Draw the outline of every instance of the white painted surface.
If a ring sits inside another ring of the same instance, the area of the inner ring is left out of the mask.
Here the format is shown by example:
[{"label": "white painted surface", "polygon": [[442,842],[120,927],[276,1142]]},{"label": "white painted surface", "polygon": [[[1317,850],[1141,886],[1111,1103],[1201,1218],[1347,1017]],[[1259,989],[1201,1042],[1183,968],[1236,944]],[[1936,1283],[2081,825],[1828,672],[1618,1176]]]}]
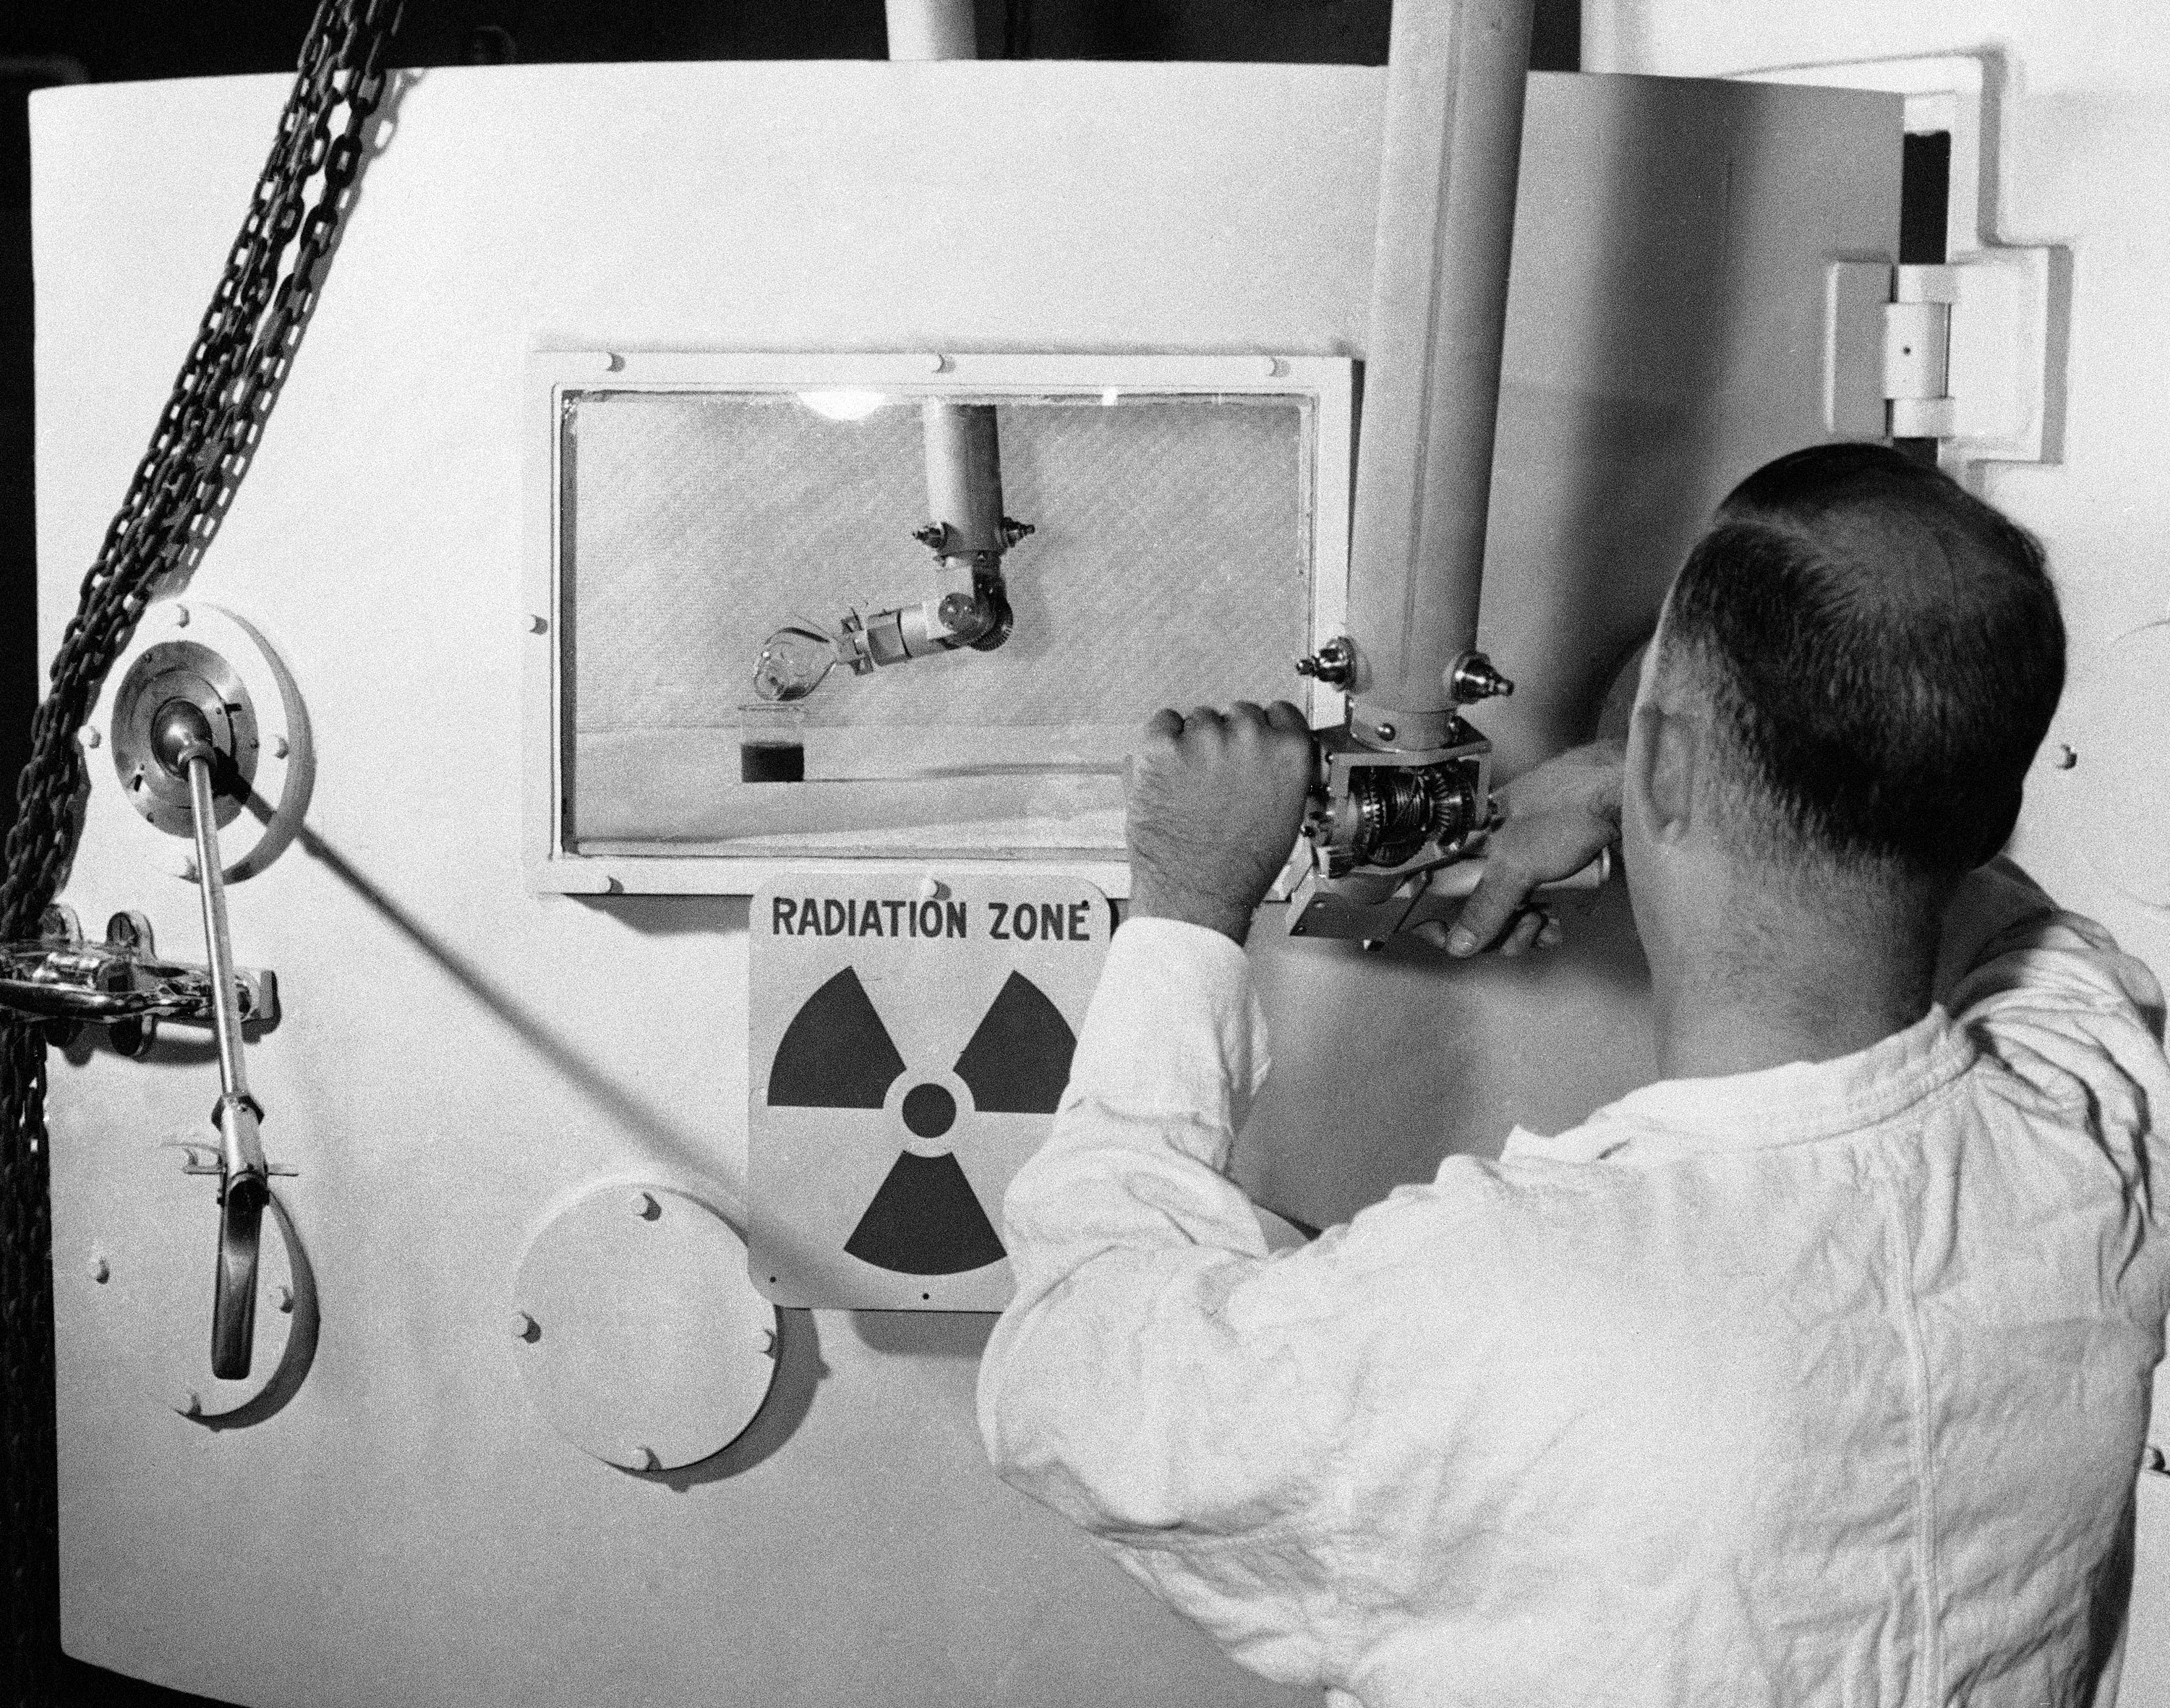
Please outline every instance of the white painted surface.
[{"label": "white painted surface", "polygon": [[[317,736],[318,786],[304,837],[231,898],[237,956],[280,972],[288,1018],[251,1053],[270,1150],[322,1296],[322,1336],[308,1382],[267,1422],[213,1435],[144,1395],[132,1374],[151,1322],[105,1309],[85,1266],[93,1249],[168,1241],[176,1265],[211,1264],[214,1222],[178,1216],[132,1167],[151,1138],[200,1117],[213,1087],[208,1052],[175,1037],[152,1061],[58,1063],[52,1089],[65,1641],[84,1659],[249,1704],[1118,1704],[1297,1702],[1234,1671],[1056,1521],[987,1475],[970,1413],[984,1318],[783,1312],[777,1395],[738,1443],[680,1475],[633,1476],[563,1441],[527,1402],[505,1313],[529,1236],[598,1181],[637,1179],[727,1202],[744,1172],[748,991],[744,903],[708,897],[533,896],[520,866],[519,375],[532,348],[1125,350],[1360,355],[1374,218],[1380,75],[1355,68],[838,65],[539,67],[433,72],[405,85],[290,383],[200,586],[259,624],[300,683]],[[1824,260],[1889,248],[1895,229],[1895,99],[1556,77],[1532,83],[1483,640],[1524,688],[1489,721],[1508,770],[1582,731],[1708,505],[1741,472],[1818,432],[1815,356]],[[1649,1073],[1640,969],[1615,888],[1556,961],[1478,969],[1259,939],[1281,1065],[1242,1163],[1285,1208],[1328,1221],[1522,1122],[1565,1124]],[[35,102],[43,640],[50,651],[217,272],[284,90],[274,78],[61,91]],[[145,858],[110,774],[99,782],[69,896],[88,918],[140,904],[174,947],[195,930],[192,893]]]},{"label": "white painted surface", "polygon": [[[2047,467],[1989,466],[1978,473],[1979,490],[2038,533],[2049,549],[2070,634],[2071,668],[2066,701],[2034,772],[2014,852],[2060,899],[2109,924],[2124,945],[2170,977],[2170,909],[2141,898],[2170,831],[2162,811],[2163,751],[2133,737],[2160,725],[2165,688],[2160,673],[2134,667],[2153,643],[2114,643],[2170,613],[2170,565],[2160,544],[2170,527],[2170,420],[2161,403],[2170,392],[2170,222],[2165,222],[2160,170],[2170,153],[2170,13],[2153,0],[1976,0],[1958,6],[1920,0],[1823,0],[1809,7],[1745,7],[1714,0],[1590,0],[1585,9],[1585,62],[1590,69],[1705,77],[1746,67],[1842,59],[1980,54],[1992,115],[1982,141],[1986,224],[2001,241],[2069,245],[2071,297],[2061,461]],[[2138,1581],[2122,1700],[2141,1708],[2170,1700],[2170,1510],[2154,1477],[2143,1477]],[[2157,1379],[2156,1438],[2160,1442],[2169,1396]],[[2060,770],[2059,748],[2069,745],[2078,763]]]},{"label": "white painted surface", "polygon": [[778,1347],[777,1315],[746,1277],[745,1242],[712,1207],[660,1185],[623,1181],[596,1186],[540,1228],[521,1259],[507,1323],[515,1359],[537,1409],[567,1441],[602,1461],[632,1471],[675,1470],[714,1456],[738,1437],[759,1411],[773,1384]]}]

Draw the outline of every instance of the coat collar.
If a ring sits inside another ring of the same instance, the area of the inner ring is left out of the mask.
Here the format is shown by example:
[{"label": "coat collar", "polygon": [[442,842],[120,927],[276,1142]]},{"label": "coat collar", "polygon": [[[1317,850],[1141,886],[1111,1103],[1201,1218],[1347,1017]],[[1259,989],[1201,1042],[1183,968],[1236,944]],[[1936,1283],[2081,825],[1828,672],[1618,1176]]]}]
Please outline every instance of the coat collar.
[{"label": "coat collar", "polygon": [[1975,1045],[1942,1007],[1933,1007],[1921,1020],[1863,1051],[1823,1063],[1794,1063],[1738,1075],[1659,1081],[1599,1110],[1583,1127],[1550,1138],[1515,1128],[1503,1151],[1503,1161],[1528,1157],[1572,1162],[1622,1158],[1622,1153],[1652,1161],[1687,1155],[1762,1148],[1836,1137],[1889,1121],[1959,1078],[1976,1058]]}]

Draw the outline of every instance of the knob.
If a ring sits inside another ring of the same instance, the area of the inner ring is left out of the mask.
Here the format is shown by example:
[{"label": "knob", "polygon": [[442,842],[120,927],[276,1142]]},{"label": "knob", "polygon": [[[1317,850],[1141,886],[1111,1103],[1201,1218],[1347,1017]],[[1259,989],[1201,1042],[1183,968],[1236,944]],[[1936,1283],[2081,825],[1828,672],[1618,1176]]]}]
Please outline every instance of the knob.
[{"label": "knob", "polygon": [[1460,656],[1445,673],[1445,687],[1456,704],[1468,704],[1485,698],[1511,696],[1515,683],[1497,671],[1483,653],[1472,651]]},{"label": "knob", "polygon": [[1354,674],[1354,650],[1347,637],[1338,637],[1323,645],[1315,654],[1297,660],[1294,667],[1299,675],[1312,677],[1328,686],[1345,687]]}]

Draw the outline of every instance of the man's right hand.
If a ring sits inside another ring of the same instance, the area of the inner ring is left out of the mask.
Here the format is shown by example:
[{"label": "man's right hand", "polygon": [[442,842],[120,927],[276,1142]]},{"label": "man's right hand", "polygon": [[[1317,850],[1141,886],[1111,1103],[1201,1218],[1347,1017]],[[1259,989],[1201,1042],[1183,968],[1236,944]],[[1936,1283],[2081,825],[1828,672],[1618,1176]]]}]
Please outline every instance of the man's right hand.
[{"label": "man's right hand", "polygon": [[1624,743],[1611,740],[1569,750],[1518,777],[1502,796],[1506,817],[1487,843],[1482,877],[1451,930],[1436,923],[1419,927],[1416,935],[1460,957],[1495,946],[1512,956],[1532,945],[1550,946],[1559,940],[1558,924],[1526,904],[1538,886],[1568,877],[1585,866],[1618,838],[1625,753]]}]

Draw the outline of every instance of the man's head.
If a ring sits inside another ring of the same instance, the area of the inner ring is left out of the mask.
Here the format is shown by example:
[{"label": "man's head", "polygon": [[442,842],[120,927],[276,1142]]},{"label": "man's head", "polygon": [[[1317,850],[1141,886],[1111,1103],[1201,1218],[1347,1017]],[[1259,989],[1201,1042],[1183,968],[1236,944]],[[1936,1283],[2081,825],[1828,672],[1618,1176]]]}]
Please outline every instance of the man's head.
[{"label": "man's head", "polygon": [[1674,583],[1644,673],[1630,769],[1631,806],[1640,762],[1645,835],[1661,859],[1667,835],[1695,836],[1697,858],[1781,893],[1881,897],[1911,906],[1934,898],[2002,845],[2018,812],[2023,779],[2056,705],[2063,679],[2064,631],[2040,548],[2025,532],[1938,472],[1882,445],[1846,443],[1813,447],[1764,466],[1729,495]]}]

